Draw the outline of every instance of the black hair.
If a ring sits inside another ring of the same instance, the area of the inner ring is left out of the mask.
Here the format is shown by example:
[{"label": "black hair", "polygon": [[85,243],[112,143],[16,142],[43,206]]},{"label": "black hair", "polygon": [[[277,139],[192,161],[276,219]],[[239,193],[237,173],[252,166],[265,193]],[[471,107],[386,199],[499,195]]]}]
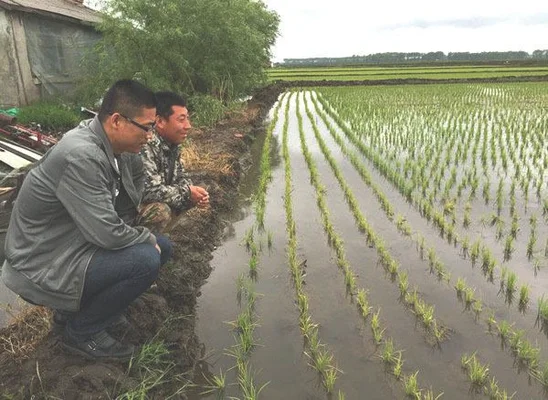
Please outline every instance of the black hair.
[{"label": "black hair", "polygon": [[167,120],[173,113],[172,106],[176,106],[187,107],[187,103],[185,99],[181,96],[176,93],[168,91],[163,91],[161,92],[156,92],[157,106],[156,114],[161,117]]},{"label": "black hair", "polygon": [[153,91],[149,89],[142,84],[134,80],[124,79],[126,80],[120,80],[114,83],[104,96],[99,113],[99,118],[103,123],[109,115],[115,112],[122,114],[130,118],[134,118],[140,114],[143,108],[155,108],[157,102]]}]

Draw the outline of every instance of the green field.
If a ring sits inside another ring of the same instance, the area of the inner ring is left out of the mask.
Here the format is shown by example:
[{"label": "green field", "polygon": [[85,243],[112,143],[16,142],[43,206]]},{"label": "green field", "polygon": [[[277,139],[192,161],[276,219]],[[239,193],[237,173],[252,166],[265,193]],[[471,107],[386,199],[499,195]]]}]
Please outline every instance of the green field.
[{"label": "green field", "polygon": [[427,67],[423,66],[417,67],[349,67],[345,68],[337,67],[299,68],[273,68],[266,71],[270,81],[280,80],[285,81],[339,81],[372,80],[415,79],[461,79],[480,78],[517,77],[548,76],[548,66],[518,66],[506,67],[502,65],[478,66],[439,66]]}]

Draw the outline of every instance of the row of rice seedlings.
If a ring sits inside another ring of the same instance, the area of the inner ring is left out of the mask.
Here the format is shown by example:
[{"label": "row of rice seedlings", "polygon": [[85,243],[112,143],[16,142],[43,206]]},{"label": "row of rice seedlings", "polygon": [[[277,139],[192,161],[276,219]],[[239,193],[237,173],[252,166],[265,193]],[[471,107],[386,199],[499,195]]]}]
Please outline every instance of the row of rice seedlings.
[{"label": "row of rice seedlings", "polygon": [[[515,330],[510,322],[505,320],[497,321],[494,316],[494,312],[490,309],[489,315],[486,321],[489,333],[495,333],[500,337],[502,347],[508,346],[516,360],[521,366],[525,366],[528,370],[530,375],[536,379],[546,388],[548,388],[548,361],[541,365],[540,354],[540,348],[531,344],[525,337],[526,332],[522,330]],[[543,325],[543,320],[540,314],[540,306],[539,302],[539,315],[536,322]]]},{"label": "row of rice seedlings", "polygon": [[287,95],[286,91],[280,99],[274,110],[274,116],[266,131],[266,135],[262,150],[260,164],[260,174],[258,186],[254,201],[255,214],[258,227],[261,231],[264,227],[264,217],[266,205],[266,190],[271,178],[271,167],[270,152],[273,133],[279,118],[279,110]]},{"label": "row of rice seedlings", "polygon": [[[346,182],[336,162],[332,156],[330,151],[323,140],[305,99],[305,105],[307,114],[312,125],[312,129],[322,152],[333,172],[343,191],[346,200],[356,221],[361,232],[365,233],[367,241],[376,248],[379,258],[380,263],[394,280],[398,275],[400,268],[399,264],[389,253],[383,241],[377,235],[360,210],[358,203],[352,191]],[[437,340],[442,340],[445,336],[445,331],[433,316],[434,311],[433,306],[429,306],[421,299],[411,303],[407,303],[412,309],[417,317],[422,321],[426,330],[435,336]]]},{"label": "row of rice seedlings", "polygon": [[[229,322],[236,333],[236,344],[226,353],[236,359],[236,366],[238,373],[238,383],[244,399],[257,399],[260,393],[269,382],[257,387],[254,381],[254,375],[251,370],[249,359],[251,352],[255,346],[254,330],[258,325],[255,311],[255,303],[258,296],[253,282],[257,277],[261,245],[257,246],[255,239],[255,224],[246,233],[243,240],[246,248],[250,255],[249,262],[249,278],[242,273],[237,277],[237,302],[241,306],[243,297],[245,301],[245,305],[235,321]],[[255,201],[255,222],[259,230],[264,229],[264,216],[266,205],[266,196],[267,188],[271,178],[270,159],[270,145],[273,131],[278,121],[279,109],[286,95],[284,94],[276,106],[273,119],[267,129],[265,141],[262,149],[259,184]],[[213,378],[203,394],[216,393],[219,398],[223,398],[226,385],[226,377],[221,371],[220,375]]]},{"label": "row of rice seedlings", "polygon": [[[489,249],[478,239],[471,247],[470,257],[473,267],[479,258],[481,250],[482,262],[482,270],[489,281],[494,282],[495,270],[499,265]],[[370,158],[371,153],[356,137],[342,122],[338,116],[329,107],[325,101],[319,96],[319,101],[330,116],[336,121],[347,137],[366,157]],[[435,212],[433,220],[435,224],[439,228],[441,232],[453,232],[451,235],[452,239],[458,243],[458,233],[454,232],[453,225],[448,224],[445,220],[443,213]],[[468,241],[460,241],[463,253],[465,257],[468,252]],[[419,199],[420,204],[422,203],[423,208],[429,209],[433,208],[425,201]],[[511,300],[513,296],[506,296],[507,301]],[[383,174],[390,180],[390,174]]]},{"label": "row of rice seedlings", "polygon": [[476,353],[471,354],[473,355],[464,354],[461,358],[461,365],[463,370],[467,372],[467,375],[472,385],[472,388],[477,392],[482,392],[492,400],[510,400],[516,395],[515,391],[511,396],[505,389],[500,388],[495,376],[489,379],[489,366],[481,364],[477,358]]},{"label": "row of rice seedlings", "polygon": [[[253,280],[247,277],[243,273],[238,276],[237,283],[237,292],[238,302],[241,306],[242,297],[245,299],[245,305],[235,321],[229,323],[232,327],[235,333],[236,344],[230,349],[226,351],[226,354],[235,358],[239,386],[244,399],[249,400],[257,399],[260,393],[268,383],[267,382],[259,387],[255,386],[254,375],[251,370],[249,359],[252,351],[256,345],[256,341],[254,335],[255,328],[259,326],[257,320],[257,316],[255,312],[255,305],[258,295],[255,290],[254,284]],[[225,380],[221,371],[221,375],[214,378],[207,387],[205,393],[216,393],[218,398],[222,398],[226,387]]]},{"label": "row of rice seedlings", "polygon": [[291,173],[291,165],[288,144],[289,100],[285,112],[285,118],[283,131],[282,150],[284,162],[285,174],[284,206],[286,214],[286,229],[288,236],[288,245],[287,249],[289,265],[293,279],[299,312],[299,324],[305,340],[306,349],[305,353],[311,360],[309,365],[316,369],[320,375],[324,387],[327,393],[332,393],[338,376],[340,372],[334,363],[333,356],[323,343],[319,340],[318,326],[313,322],[308,309],[308,298],[304,289],[304,279],[301,264],[297,258],[297,243],[295,222],[293,217]]}]

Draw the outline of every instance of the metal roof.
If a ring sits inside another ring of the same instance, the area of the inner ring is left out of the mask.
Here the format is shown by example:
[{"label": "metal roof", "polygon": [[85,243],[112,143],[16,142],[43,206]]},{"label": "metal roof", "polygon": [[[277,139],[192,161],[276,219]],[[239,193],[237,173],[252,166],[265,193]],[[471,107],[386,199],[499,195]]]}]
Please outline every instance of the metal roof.
[{"label": "metal roof", "polygon": [[52,15],[73,19],[88,24],[97,23],[101,21],[100,13],[97,12],[75,1],[67,0],[0,0],[0,8],[5,8],[11,10],[17,10],[25,12],[43,14],[54,14]]}]

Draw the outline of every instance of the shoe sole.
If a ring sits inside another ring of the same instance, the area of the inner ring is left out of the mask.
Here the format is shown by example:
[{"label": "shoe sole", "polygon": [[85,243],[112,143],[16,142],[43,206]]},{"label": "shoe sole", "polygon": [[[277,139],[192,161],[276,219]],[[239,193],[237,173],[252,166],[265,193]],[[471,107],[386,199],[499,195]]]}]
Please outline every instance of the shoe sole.
[{"label": "shoe sole", "polygon": [[80,356],[85,359],[91,361],[113,361],[124,362],[128,361],[133,357],[134,353],[130,355],[121,357],[107,356],[101,357],[103,356],[93,356],[77,348],[71,346],[65,342],[61,342],[63,349],[69,353]]}]

